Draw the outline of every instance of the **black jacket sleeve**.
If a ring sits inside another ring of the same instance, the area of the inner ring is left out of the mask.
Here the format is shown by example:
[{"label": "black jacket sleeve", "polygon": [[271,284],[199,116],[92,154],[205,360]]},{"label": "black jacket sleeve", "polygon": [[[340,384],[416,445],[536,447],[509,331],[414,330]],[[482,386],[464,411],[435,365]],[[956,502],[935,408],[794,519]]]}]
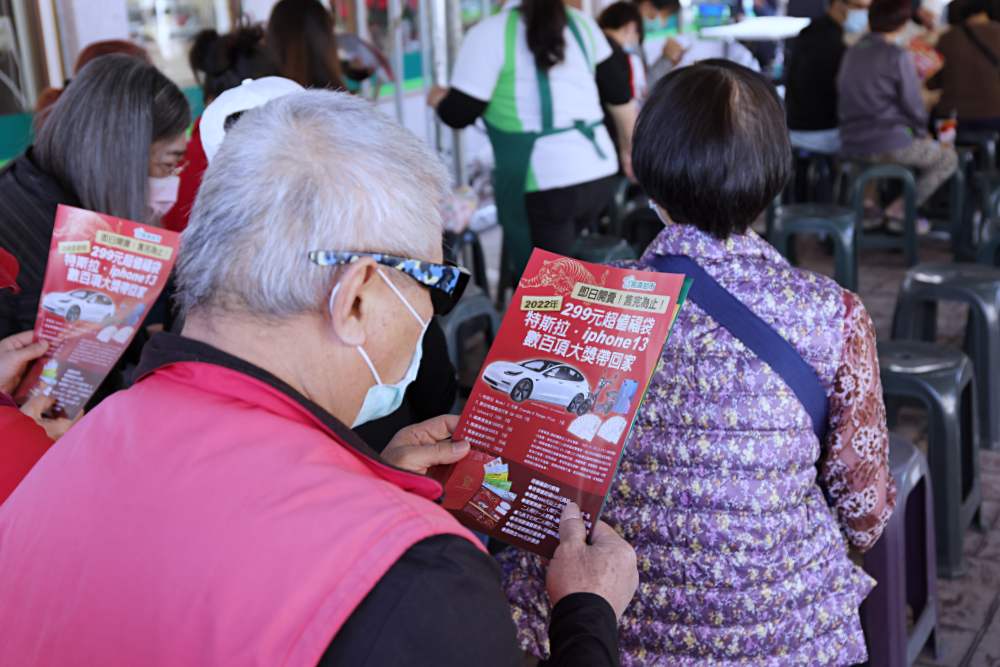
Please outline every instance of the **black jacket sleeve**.
[{"label": "black jacket sleeve", "polygon": [[452,87],[437,107],[437,113],[442,122],[455,129],[460,129],[472,124],[480,116],[484,113],[488,105],[488,101],[479,100],[453,88]]},{"label": "black jacket sleeve", "polygon": [[[439,536],[426,539],[411,548],[384,576],[339,631],[319,663],[323,667],[335,665],[365,666],[402,665],[437,667],[521,667],[524,654],[519,650],[509,608],[500,587],[500,572],[494,561],[463,539],[453,536]],[[617,630],[614,614],[607,602],[595,595],[577,594],[564,599],[554,608],[550,635],[554,657],[543,665],[550,667],[601,667],[618,665]]]},{"label": "black jacket sleeve", "polygon": [[632,98],[631,67],[628,56],[622,49],[612,45],[612,55],[597,65],[595,76],[601,103],[605,105],[617,106],[628,103]]}]

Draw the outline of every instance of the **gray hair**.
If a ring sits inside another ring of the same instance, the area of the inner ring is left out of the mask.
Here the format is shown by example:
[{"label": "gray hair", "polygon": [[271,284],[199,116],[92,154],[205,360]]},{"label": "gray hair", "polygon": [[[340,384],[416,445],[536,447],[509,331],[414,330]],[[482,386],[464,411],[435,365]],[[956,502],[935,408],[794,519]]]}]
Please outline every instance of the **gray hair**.
[{"label": "gray hair", "polygon": [[147,199],[150,147],[152,142],[182,135],[190,121],[189,105],[181,90],[155,67],[135,57],[119,54],[112,54],[96,58],[83,67],[44,116],[35,141],[33,154],[40,167],[72,192],[84,208],[140,222],[148,217]]},{"label": "gray hair", "polygon": [[325,298],[333,283],[335,271],[312,264],[306,255],[313,250],[382,252],[429,261],[441,252],[442,223],[439,209],[449,186],[449,176],[437,156],[420,140],[365,101],[345,93],[315,90],[284,96],[243,114],[227,135],[203,179],[189,224],[182,237],[177,270],[177,302],[183,314],[199,308],[246,311],[265,317],[283,317],[325,309]]}]

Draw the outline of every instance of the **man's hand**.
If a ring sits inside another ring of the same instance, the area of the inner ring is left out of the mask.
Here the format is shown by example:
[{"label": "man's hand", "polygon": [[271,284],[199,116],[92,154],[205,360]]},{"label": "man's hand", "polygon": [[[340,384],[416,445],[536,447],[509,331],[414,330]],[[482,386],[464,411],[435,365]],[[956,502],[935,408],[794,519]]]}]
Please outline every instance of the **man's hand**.
[{"label": "man's hand", "polygon": [[64,418],[47,418],[42,416],[51,409],[55,403],[55,398],[42,395],[36,395],[29,399],[21,408],[21,412],[35,421],[38,425],[44,429],[51,440],[56,441],[83,416],[82,410],[74,419]]},{"label": "man's hand", "polygon": [[638,587],[638,576],[636,555],[632,547],[604,522],[598,522],[594,527],[592,544],[586,544],[586,528],[578,506],[570,501],[563,510],[560,525],[560,543],[549,565],[546,584],[551,603],[554,607],[561,599],[573,593],[586,592],[598,595],[608,601],[620,619]]},{"label": "man's hand", "polygon": [[455,415],[443,415],[402,429],[393,438],[382,453],[382,458],[387,462],[397,467],[419,474],[426,474],[431,466],[452,464],[462,459],[468,454],[470,448],[467,441],[452,442],[450,438],[458,423],[459,417]]},{"label": "man's hand", "polygon": [[0,390],[8,394],[13,392],[19,383],[29,363],[42,356],[48,348],[48,343],[41,341],[33,344],[33,331],[25,331],[0,340]]},{"label": "man's hand", "polygon": [[435,85],[429,90],[427,98],[427,105],[436,110],[440,103],[446,96],[448,92],[448,88]]}]

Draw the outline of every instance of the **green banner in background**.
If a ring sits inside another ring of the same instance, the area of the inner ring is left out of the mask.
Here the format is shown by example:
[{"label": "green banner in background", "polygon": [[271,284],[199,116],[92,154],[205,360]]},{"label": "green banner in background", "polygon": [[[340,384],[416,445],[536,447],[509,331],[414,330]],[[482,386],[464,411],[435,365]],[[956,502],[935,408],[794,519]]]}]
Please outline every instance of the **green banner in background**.
[{"label": "green banner in background", "polygon": [[19,154],[32,142],[32,124],[33,114],[27,113],[18,114],[0,115],[0,166]]}]

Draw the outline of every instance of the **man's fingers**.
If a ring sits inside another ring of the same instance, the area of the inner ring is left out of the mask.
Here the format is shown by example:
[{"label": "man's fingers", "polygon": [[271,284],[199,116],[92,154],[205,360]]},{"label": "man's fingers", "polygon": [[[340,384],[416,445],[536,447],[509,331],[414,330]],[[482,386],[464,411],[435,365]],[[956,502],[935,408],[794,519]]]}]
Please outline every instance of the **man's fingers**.
[{"label": "man's fingers", "polygon": [[10,336],[0,341],[0,350],[16,350],[22,348],[31,344],[33,339],[34,334],[33,330],[28,330]]},{"label": "man's fingers", "polygon": [[48,343],[44,341],[38,341],[40,342],[30,343],[10,353],[17,359],[19,363],[25,364],[36,359],[44,354],[48,348]]},{"label": "man's fingers", "polygon": [[420,439],[427,441],[423,444],[431,444],[449,439],[457,426],[459,418],[459,415],[441,415],[415,425],[414,427],[419,435]]},{"label": "man's fingers", "polygon": [[592,534],[592,543],[596,545],[601,543],[622,541],[621,536],[609,525],[603,521],[598,521],[595,525]]},{"label": "man's fingers", "polygon": [[56,401],[54,397],[39,394],[30,398],[25,402],[21,408],[22,413],[37,421],[41,419],[43,414],[53,407]]},{"label": "man's fingers", "polygon": [[583,543],[586,538],[586,527],[583,521],[580,508],[574,502],[568,502],[563,509],[559,527],[560,539],[560,544],[570,544]]},{"label": "man's fingers", "polygon": [[433,444],[425,445],[410,445],[400,449],[392,458],[392,462],[398,467],[415,472],[424,472],[428,469],[435,466],[452,464],[464,458],[469,453],[469,444],[465,441],[453,442],[449,440],[444,440]]}]

